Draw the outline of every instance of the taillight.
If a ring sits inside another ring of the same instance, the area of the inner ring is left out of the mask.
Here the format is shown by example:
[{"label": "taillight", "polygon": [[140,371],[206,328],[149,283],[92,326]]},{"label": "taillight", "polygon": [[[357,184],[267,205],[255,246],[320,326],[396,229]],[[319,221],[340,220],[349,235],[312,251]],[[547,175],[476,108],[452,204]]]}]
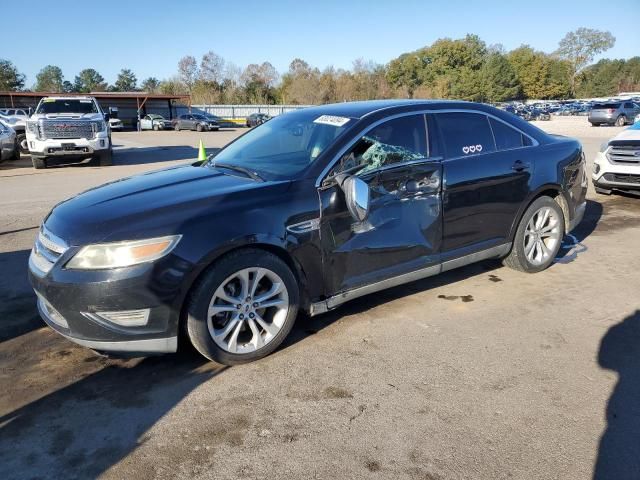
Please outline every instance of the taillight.
[{"label": "taillight", "polygon": [[613,114],[615,110],[616,109],[610,108],[608,110],[607,108],[607,112],[610,114]]}]

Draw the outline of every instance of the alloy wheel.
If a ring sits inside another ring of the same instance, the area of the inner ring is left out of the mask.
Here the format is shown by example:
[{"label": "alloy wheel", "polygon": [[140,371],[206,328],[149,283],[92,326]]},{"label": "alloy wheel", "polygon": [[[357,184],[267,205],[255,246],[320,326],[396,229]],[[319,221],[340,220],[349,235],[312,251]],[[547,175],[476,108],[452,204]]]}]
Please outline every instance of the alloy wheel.
[{"label": "alloy wheel", "polygon": [[527,260],[533,265],[538,266],[543,264],[548,261],[550,257],[554,256],[561,240],[561,220],[555,211],[551,208],[545,206],[536,211],[528,222],[525,232],[524,239],[524,250]]},{"label": "alloy wheel", "polygon": [[216,290],[209,304],[207,322],[209,333],[216,344],[225,351],[236,354],[246,354],[261,349],[275,338],[284,325],[289,308],[289,296],[284,281],[274,272],[265,268],[255,267],[240,270],[226,278]]}]

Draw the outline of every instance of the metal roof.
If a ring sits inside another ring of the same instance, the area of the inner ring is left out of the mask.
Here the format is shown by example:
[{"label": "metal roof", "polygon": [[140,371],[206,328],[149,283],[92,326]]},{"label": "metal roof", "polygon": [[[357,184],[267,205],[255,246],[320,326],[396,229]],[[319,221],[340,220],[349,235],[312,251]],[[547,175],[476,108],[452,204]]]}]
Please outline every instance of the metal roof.
[{"label": "metal roof", "polygon": [[182,94],[171,95],[159,94],[155,94],[144,92],[101,92],[79,93],[47,92],[0,91],[0,96],[27,97],[39,98],[42,97],[85,97],[89,96],[97,98],[108,99],[146,99],[150,100],[159,99],[157,100],[186,99],[190,98],[188,94],[180,95]]}]

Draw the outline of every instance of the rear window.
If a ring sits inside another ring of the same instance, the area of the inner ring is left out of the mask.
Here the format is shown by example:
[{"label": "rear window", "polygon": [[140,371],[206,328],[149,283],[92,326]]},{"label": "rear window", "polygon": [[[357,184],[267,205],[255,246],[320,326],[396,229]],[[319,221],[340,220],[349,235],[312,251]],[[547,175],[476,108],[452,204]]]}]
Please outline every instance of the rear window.
[{"label": "rear window", "polygon": [[486,115],[471,113],[456,113],[440,113],[436,115],[445,149],[448,157],[456,157],[474,155],[496,151],[492,132]]},{"label": "rear window", "polygon": [[602,103],[598,104],[594,104],[593,109],[616,109],[620,107],[621,103]]},{"label": "rear window", "polygon": [[505,150],[517,148],[531,144],[530,140],[524,134],[502,122],[492,118],[489,118],[495,141],[497,150]]}]

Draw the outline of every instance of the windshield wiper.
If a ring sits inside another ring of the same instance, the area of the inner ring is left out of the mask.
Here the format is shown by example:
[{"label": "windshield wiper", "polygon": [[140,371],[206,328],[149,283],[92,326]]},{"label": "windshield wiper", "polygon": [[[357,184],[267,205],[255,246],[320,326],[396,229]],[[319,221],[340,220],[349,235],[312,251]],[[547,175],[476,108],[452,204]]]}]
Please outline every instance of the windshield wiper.
[{"label": "windshield wiper", "polygon": [[215,168],[224,168],[242,173],[254,180],[263,182],[265,180],[256,172],[241,166],[233,164],[223,163],[216,163],[212,166]]}]

